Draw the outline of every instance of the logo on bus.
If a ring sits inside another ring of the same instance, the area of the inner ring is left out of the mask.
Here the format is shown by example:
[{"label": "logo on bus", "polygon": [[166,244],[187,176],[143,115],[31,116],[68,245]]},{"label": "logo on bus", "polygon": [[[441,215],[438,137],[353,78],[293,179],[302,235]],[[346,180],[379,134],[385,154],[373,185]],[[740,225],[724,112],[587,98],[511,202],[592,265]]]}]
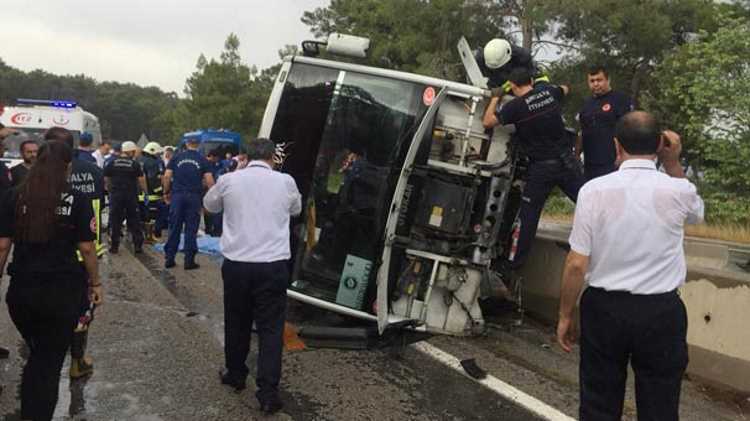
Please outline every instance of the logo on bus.
[{"label": "logo on bus", "polygon": [[58,125],[63,126],[67,125],[70,121],[66,116],[62,115],[57,115],[53,120],[54,123]]},{"label": "logo on bus", "polygon": [[435,100],[436,94],[435,88],[434,88],[430,86],[426,88],[423,94],[423,102],[425,106],[431,106]]},{"label": "logo on bus", "polygon": [[23,113],[18,113],[11,116],[11,122],[14,124],[22,125],[28,123],[32,121],[32,115],[29,113],[21,112]]}]

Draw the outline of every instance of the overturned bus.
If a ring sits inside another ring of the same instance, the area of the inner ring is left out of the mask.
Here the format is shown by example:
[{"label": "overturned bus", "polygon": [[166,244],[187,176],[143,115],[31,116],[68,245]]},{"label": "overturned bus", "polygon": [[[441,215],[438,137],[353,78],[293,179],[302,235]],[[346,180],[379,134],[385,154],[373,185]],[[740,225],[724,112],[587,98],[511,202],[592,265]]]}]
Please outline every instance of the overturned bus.
[{"label": "overturned bus", "polygon": [[288,295],[296,300],[346,315],[376,321],[381,332],[393,323],[409,323],[431,332],[466,336],[483,331],[485,324],[478,300],[502,285],[503,268],[513,247],[513,230],[520,198],[522,163],[510,139],[513,127],[485,131],[480,120],[491,92],[474,86],[397,71],[295,55],[284,60],[266,109],[259,135],[276,141],[279,169],[293,176],[303,196],[303,212],[292,224],[293,273]]}]

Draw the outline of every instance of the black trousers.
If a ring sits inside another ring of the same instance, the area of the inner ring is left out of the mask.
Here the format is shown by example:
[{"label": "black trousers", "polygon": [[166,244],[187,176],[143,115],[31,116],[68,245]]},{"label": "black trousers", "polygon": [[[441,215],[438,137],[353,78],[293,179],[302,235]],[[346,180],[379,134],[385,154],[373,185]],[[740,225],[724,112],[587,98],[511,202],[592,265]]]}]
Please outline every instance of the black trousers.
[{"label": "black trousers", "polygon": [[628,362],[632,365],[635,377],[637,415],[639,421],[667,421],[679,419],[679,403],[682,378],[688,363],[686,336],[687,328],[687,317],[684,305],[677,292],[655,295],[635,295],[625,292],[609,292],[596,288],[587,288],[581,300],[580,420],[585,421],[619,421],[622,415]]},{"label": "black trousers", "polygon": [[222,275],[224,287],[225,331],[225,363],[230,376],[238,380],[244,380],[249,372],[246,362],[250,347],[252,325],[255,321],[259,339],[256,383],[257,389],[256,396],[261,403],[271,402],[279,399],[278,394],[281,372],[283,333],[286,314],[286,290],[289,280],[288,262],[286,260],[268,263],[248,263],[236,262],[226,259],[222,266]]},{"label": "black trousers", "polygon": [[30,349],[30,353],[22,374],[21,391],[21,418],[36,421],[52,420],[58,397],[58,388],[62,366],[69,347],[80,308],[81,298],[86,292],[82,287],[81,279],[23,278],[13,277],[11,281],[6,298],[10,317]]},{"label": "black trousers", "polygon": [[110,197],[111,201],[110,215],[111,237],[111,245],[115,247],[119,246],[121,235],[122,224],[124,220],[127,220],[128,231],[131,233],[134,245],[138,247],[142,246],[143,242],[143,235],[140,217],[139,207],[137,196],[123,194],[111,193]]},{"label": "black trousers", "polygon": [[551,161],[533,162],[529,166],[527,179],[522,196],[522,200],[519,211],[520,231],[516,253],[511,262],[511,268],[518,269],[523,265],[527,258],[537,231],[539,220],[546,201],[553,188],[557,185],[573,202],[577,200],[578,192],[584,183],[583,176],[565,168],[560,159]]}]

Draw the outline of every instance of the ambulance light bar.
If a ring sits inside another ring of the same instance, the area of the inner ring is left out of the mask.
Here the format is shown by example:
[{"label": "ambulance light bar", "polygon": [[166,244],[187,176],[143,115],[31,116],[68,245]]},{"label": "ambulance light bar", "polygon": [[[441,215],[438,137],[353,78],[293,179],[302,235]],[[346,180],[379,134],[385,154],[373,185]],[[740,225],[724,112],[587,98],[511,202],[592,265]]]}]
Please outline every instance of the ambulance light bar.
[{"label": "ambulance light bar", "polygon": [[72,109],[77,107],[78,105],[75,101],[59,100],[49,100],[27,99],[19,98],[16,102],[20,105],[33,105],[53,107],[60,108]]}]

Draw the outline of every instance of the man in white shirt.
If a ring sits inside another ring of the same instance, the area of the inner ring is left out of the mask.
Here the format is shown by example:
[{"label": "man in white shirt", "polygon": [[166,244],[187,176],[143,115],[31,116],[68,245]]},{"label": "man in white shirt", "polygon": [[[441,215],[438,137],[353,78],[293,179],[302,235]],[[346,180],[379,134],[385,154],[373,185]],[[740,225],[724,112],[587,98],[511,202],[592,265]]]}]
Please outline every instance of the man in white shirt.
[{"label": "man in white shirt", "polygon": [[301,197],[293,177],[273,170],[274,143],[267,139],[257,139],[248,146],[250,162],[245,170],[226,174],[206,193],[203,203],[206,209],[213,213],[224,212],[224,226],[220,242],[224,259],[222,274],[224,286],[225,330],[225,356],[226,370],[221,373],[221,382],[241,391],[249,371],[245,363],[249,350],[252,324],[255,320],[259,337],[259,354],[257,362],[256,396],[264,413],[270,414],[279,411],[283,406],[279,396],[279,388],[286,305],[286,289],[290,280],[289,266],[290,252],[290,217],[301,213]]},{"label": "man in white shirt", "polygon": [[[621,420],[628,362],[632,365],[636,384],[636,403],[639,420],[677,420],[681,382],[688,361],[686,337],[687,327],[686,309],[676,290],[685,282],[686,268],[683,246],[685,223],[697,223],[703,220],[704,205],[694,186],[686,179],[679,161],[681,142],[677,134],[670,131],[660,133],[655,119],[646,112],[630,112],[617,123],[615,138],[619,171],[590,181],[580,190],[570,240],[571,249],[563,272],[558,340],[564,350],[570,353],[574,340],[573,311],[585,280],[589,284],[581,297],[580,420]],[[654,161],[658,157],[663,164],[666,174],[657,171]]]},{"label": "man in white shirt", "polygon": [[103,169],[105,164],[106,157],[109,155],[111,147],[111,142],[108,140],[103,140],[97,149],[91,154],[96,161],[96,165],[101,169]]}]

